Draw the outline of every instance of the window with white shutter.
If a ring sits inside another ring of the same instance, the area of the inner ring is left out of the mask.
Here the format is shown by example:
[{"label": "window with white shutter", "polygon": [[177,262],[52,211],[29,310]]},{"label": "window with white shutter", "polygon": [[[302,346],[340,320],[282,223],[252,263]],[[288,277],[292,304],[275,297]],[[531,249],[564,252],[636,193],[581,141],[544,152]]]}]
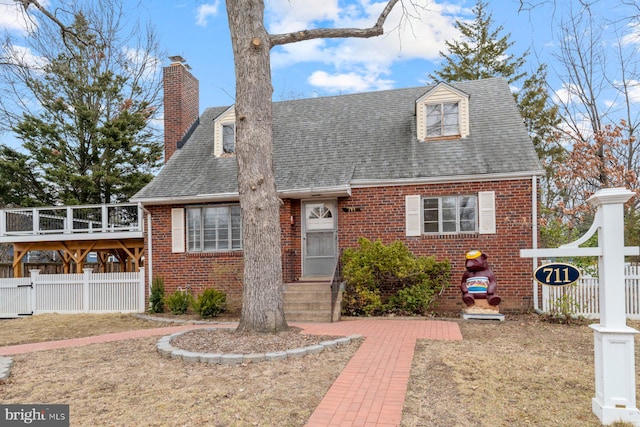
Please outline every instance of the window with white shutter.
[{"label": "window with white shutter", "polygon": [[493,191],[478,192],[479,220],[479,228],[478,230],[479,234],[496,234],[496,220],[495,197],[495,192]]},{"label": "window with white shutter", "polygon": [[406,195],[405,198],[406,232],[406,236],[420,236],[422,231],[421,228],[421,195]]},{"label": "window with white shutter", "polygon": [[180,208],[171,208],[171,224],[172,246],[172,253],[180,253],[185,252],[185,244],[184,221],[184,209]]}]

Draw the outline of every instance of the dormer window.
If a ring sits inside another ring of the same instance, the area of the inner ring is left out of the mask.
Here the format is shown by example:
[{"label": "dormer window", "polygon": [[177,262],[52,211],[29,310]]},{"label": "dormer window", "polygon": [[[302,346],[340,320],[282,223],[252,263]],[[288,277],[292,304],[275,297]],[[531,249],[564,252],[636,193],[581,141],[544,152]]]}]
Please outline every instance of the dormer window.
[{"label": "dormer window", "polygon": [[431,89],[416,101],[416,122],[417,139],[421,141],[429,141],[433,140],[466,138],[469,134],[469,95],[462,91],[446,83],[439,83]]},{"label": "dormer window", "polygon": [[235,126],[234,122],[229,124],[222,124],[222,137],[223,153],[235,153]]},{"label": "dormer window", "polygon": [[430,104],[426,105],[426,123],[427,129],[426,136],[427,138],[443,136],[453,136],[460,135],[459,122],[459,106],[457,101],[452,103],[448,103]]},{"label": "dormer window", "polygon": [[216,157],[228,157],[235,154],[236,148],[235,116],[235,111],[234,106],[231,106],[223,113],[214,119],[214,153]]}]

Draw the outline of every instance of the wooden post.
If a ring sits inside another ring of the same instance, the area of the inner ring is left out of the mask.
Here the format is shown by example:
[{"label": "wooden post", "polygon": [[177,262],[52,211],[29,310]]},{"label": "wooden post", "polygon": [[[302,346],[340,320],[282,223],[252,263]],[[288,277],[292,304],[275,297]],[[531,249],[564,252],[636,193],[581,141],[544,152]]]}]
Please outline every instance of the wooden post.
[{"label": "wooden post", "polygon": [[[521,257],[549,257],[598,256],[600,311],[600,323],[589,326],[594,330],[595,377],[595,396],[592,400],[592,410],[602,423],[607,425],[617,421],[624,421],[640,426],[640,411],[636,408],[635,364],[634,336],[638,331],[626,325],[624,261],[625,255],[639,255],[640,251],[639,247],[624,247],[624,204],[635,194],[624,188],[611,188],[598,191],[587,201],[597,209],[593,225],[583,237],[572,243],[556,249],[525,249],[520,252]],[[598,232],[598,248],[580,248],[579,246]]]}]

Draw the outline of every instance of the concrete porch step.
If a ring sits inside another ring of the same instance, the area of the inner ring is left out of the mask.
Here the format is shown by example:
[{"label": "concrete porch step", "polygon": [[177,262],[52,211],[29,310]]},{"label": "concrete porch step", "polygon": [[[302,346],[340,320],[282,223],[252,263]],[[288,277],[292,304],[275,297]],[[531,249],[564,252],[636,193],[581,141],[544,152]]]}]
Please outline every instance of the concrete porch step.
[{"label": "concrete porch step", "polygon": [[288,321],[313,322],[330,322],[332,318],[331,307],[331,285],[329,280],[316,281],[307,280],[296,282],[285,284],[285,290],[283,295],[285,316]]},{"label": "concrete porch step", "polygon": [[331,310],[323,311],[307,311],[309,310],[301,311],[289,311],[285,310],[285,317],[287,321],[300,322],[311,322],[326,323],[331,322]]},{"label": "concrete porch step", "polygon": [[300,292],[331,292],[331,282],[293,282],[285,284],[285,291]]},{"label": "concrete porch step", "polygon": [[320,301],[306,300],[290,301],[285,298],[284,307],[285,313],[288,311],[325,311],[330,312],[331,308],[331,302],[330,298]]}]

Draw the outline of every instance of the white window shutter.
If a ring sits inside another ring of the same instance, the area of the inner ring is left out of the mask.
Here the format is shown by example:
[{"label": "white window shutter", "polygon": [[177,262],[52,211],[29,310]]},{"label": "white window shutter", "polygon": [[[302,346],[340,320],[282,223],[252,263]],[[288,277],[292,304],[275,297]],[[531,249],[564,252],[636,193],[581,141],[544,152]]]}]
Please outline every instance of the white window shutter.
[{"label": "white window shutter", "polygon": [[406,231],[406,236],[421,236],[421,195],[406,195],[405,198]]},{"label": "white window shutter", "polygon": [[495,234],[496,232],[495,191],[478,192],[479,222],[479,234]]},{"label": "white window shutter", "polygon": [[172,241],[172,253],[180,253],[185,252],[184,213],[184,209],[180,208],[171,208],[171,219]]}]

